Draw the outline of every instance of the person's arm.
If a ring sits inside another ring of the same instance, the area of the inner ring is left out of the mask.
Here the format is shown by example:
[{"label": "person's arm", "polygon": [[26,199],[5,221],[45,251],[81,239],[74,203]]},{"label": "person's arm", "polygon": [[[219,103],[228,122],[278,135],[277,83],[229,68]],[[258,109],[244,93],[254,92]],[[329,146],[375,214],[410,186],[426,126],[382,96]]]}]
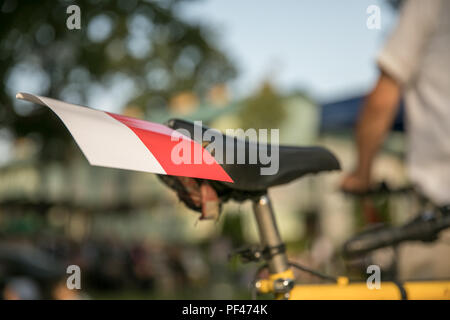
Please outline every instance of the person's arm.
[{"label": "person's arm", "polygon": [[358,155],[356,169],[343,180],[341,187],[344,191],[355,192],[364,192],[369,188],[371,181],[371,171],[374,158],[377,152],[391,127],[397,111],[401,93],[400,84],[386,73],[382,72],[374,89],[368,96],[359,118],[356,129],[356,142]]},{"label": "person's arm", "polygon": [[362,192],[367,190],[370,185],[372,164],[375,156],[393,122],[401,93],[401,88],[408,87],[419,71],[424,52],[427,47],[427,41],[435,30],[439,16],[441,0],[428,1],[418,0],[407,0],[403,5],[399,16],[397,25],[379,54],[377,60],[378,65],[382,71],[377,84],[367,99],[357,125],[356,135],[358,155],[357,164],[355,170],[345,178],[341,185],[342,189],[347,191]]}]

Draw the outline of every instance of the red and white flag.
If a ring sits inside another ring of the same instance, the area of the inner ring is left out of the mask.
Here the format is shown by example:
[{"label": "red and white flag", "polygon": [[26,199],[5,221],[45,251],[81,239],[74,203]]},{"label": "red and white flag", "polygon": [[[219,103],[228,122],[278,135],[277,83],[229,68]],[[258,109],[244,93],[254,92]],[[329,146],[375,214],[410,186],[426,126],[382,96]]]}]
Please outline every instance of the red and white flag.
[{"label": "red and white flag", "polygon": [[[171,175],[234,182],[208,151],[195,141],[168,127],[161,124],[155,123],[76,105],[49,98],[26,93],[17,93],[16,98],[30,101],[48,107],[60,118],[71,134],[91,165],[124,169]],[[191,150],[192,154],[199,152],[203,155],[202,163],[175,163],[172,158],[172,149],[180,143],[185,144],[187,150]]]}]

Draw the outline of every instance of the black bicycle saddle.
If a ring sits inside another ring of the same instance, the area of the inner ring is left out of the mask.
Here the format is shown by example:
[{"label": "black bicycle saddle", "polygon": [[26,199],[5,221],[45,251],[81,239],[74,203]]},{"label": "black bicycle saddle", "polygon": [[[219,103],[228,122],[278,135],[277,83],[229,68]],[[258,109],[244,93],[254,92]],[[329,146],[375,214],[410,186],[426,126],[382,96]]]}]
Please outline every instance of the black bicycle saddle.
[{"label": "black bicycle saddle", "polygon": [[[284,184],[311,173],[318,173],[324,171],[339,170],[340,166],[339,162],[333,154],[328,150],[322,147],[277,146],[249,141],[222,134],[216,130],[216,134],[223,139],[223,146],[234,146],[234,153],[232,156],[233,161],[218,161],[229,176],[233,179],[234,183],[220,182],[229,188],[237,191],[258,192],[264,191],[271,187]],[[279,163],[277,171],[267,175],[261,174],[261,169],[265,168],[266,170],[272,165],[261,158],[258,151],[262,146],[270,150],[275,147],[274,152],[279,152]],[[188,131],[192,139],[196,138],[194,135],[194,129],[197,126],[197,130],[201,129],[202,135],[207,130],[212,130],[205,126],[198,126],[191,122],[185,120],[175,119],[168,120],[168,126],[175,130],[183,129]],[[248,163],[249,155],[253,153],[257,155],[257,159],[256,163]],[[239,164],[237,160],[239,154],[245,154],[245,164]],[[226,153],[231,149],[223,147],[223,152],[222,159],[227,159]],[[204,145],[203,141],[196,141]],[[217,159],[217,155],[213,154]]]}]

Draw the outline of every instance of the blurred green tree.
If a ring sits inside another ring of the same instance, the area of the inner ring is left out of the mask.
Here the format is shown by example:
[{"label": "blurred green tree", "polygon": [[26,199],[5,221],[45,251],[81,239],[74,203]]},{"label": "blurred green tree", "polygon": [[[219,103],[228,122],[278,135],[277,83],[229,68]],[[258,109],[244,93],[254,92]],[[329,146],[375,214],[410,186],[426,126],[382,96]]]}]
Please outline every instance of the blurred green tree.
[{"label": "blurred green tree", "polygon": [[[217,47],[212,30],[203,24],[187,22],[178,15],[187,1],[181,0],[147,1],[123,0],[108,1],[104,0],[69,1],[1,0],[0,5],[0,77],[2,84],[0,91],[0,128],[7,128],[15,137],[27,136],[39,141],[42,147],[40,154],[46,158],[60,158],[72,143],[67,143],[69,136],[60,122],[45,108],[37,108],[14,98],[16,91],[24,91],[86,105],[90,97],[103,93],[99,88],[115,88],[121,98],[122,105],[138,106],[144,114],[150,110],[165,108],[170,97],[177,92],[188,90],[201,96],[214,84],[225,82],[235,76],[235,69],[228,59]],[[78,4],[81,10],[81,30],[69,30],[66,26],[66,19],[71,15],[66,12],[67,6]]]},{"label": "blurred green tree", "polygon": [[254,95],[250,97],[244,102],[244,106],[239,113],[241,125],[244,128],[266,129],[275,128],[279,128],[286,115],[286,111],[283,102],[283,98],[276,91],[270,83],[266,80],[262,85],[259,91]]}]

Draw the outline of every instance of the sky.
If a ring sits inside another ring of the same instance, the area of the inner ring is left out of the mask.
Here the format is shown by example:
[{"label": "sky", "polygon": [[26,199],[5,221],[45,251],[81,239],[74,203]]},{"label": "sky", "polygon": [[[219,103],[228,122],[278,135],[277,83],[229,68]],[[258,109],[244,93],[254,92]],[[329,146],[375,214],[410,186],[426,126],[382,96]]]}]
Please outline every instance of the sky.
[{"label": "sky", "polygon": [[[180,13],[185,19],[195,22],[205,22],[213,27],[217,35],[217,43],[233,60],[238,65],[239,77],[233,82],[232,89],[235,96],[246,95],[257,89],[264,79],[270,79],[282,92],[297,89],[305,90],[314,98],[322,102],[327,102],[367,92],[373,85],[378,73],[375,62],[376,55],[395,23],[396,14],[384,0],[347,0],[341,1],[327,0],[198,0],[184,5]],[[366,11],[370,5],[378,5],[381,10],[381,29],[367,29],[366,22],[369,16]]]}]

